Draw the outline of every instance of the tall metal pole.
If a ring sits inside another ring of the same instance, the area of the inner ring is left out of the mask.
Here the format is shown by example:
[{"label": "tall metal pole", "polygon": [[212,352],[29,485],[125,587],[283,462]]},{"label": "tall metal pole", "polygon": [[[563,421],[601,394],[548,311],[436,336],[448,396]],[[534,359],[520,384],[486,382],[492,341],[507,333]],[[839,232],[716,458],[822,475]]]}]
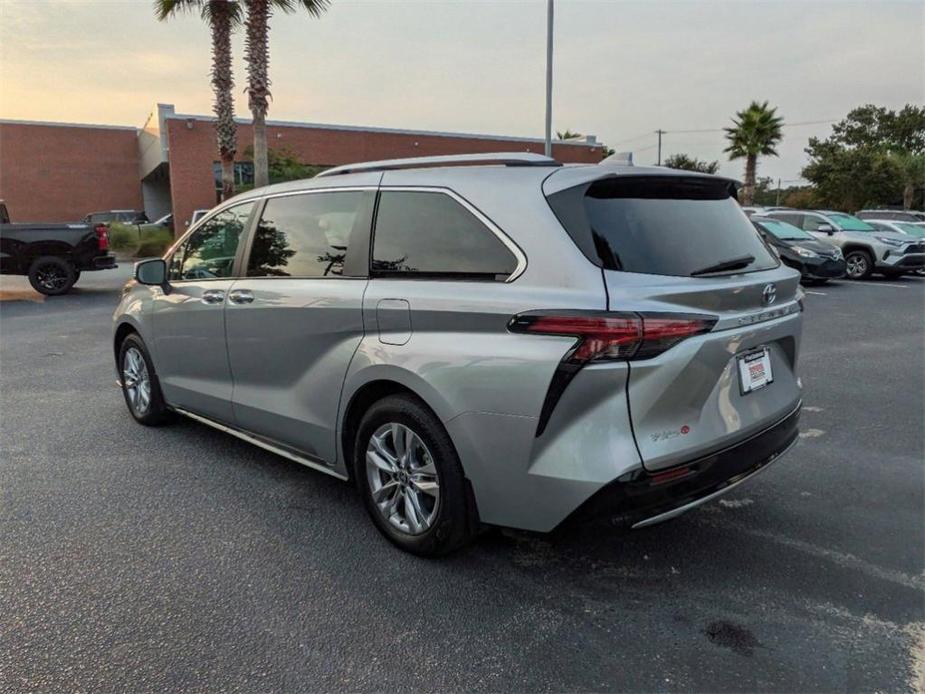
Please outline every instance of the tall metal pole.
[{"label": "tall metal pole", "polygon": [[552,110],[553,38],[554,10],[554,0],[547,0],[547,51],[546,74],[546,102],[545,125],[545,146],[544,150],[547,157],[552,157]]},{"label": "tall metal pole", "polygon": [[662,138],[662,135],[667,131],[661,130],[663,129],[658,129],[656,132],[658,136],[658,146],[657,165],[660,166],[661,164]]}]

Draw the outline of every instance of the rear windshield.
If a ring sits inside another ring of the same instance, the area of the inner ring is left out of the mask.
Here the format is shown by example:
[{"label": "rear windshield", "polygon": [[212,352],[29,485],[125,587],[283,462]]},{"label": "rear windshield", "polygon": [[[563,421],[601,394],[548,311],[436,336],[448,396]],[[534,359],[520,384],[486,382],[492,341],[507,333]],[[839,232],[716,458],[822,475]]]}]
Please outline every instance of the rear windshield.
[{"label": "rear windshield", "polygon": [[739,206],[730,183],[721,179],[665,176],[609,178],[549,195],[549,204],[572,238],[590,260],[605,269],[639,273],[680,276],[692,276],[760,271],[775,267],[779,264]]}]

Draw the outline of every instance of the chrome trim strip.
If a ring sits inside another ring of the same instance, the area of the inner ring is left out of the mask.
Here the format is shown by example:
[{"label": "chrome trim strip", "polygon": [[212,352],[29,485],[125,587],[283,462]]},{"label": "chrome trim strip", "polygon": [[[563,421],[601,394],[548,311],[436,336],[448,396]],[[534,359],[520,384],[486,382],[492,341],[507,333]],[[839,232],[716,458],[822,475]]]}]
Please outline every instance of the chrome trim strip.
[{"label": "chrome trim strip", "polygon": [[334,477],[346,482],[349,478],[321,463],[293,453],[287,450],[269,443],[251,434],[219,423],[212,420],[177,407],[171,408],[178,413],[204,424],[234,436],[254,445],[303,465]]},{"label": "chrome trim strip", "polygon": [[713,493],[684,505],[638,522],[631,526],[631,529],[637,529],[657,524],[674,518],[690,510],[715,499],[723,495],[759,474],[776,462],[792,449],[799,439],[797,436],[787,447],[778,453],[762,466],[750,474],[727,486]]},{"label": "chrome trim strip", "polygon": [[451,189],[438,186],[419,186],[415,185],[391,186],[384,185],[379,187],[379,192],[430,192],[448,195],[462,205],[493,233],[508,249],[516,257],[517,265],[511,275],[503,283],[511,283],[523,274],[527,266],[527,258],[518,245],[488,217],[466,199]]}]

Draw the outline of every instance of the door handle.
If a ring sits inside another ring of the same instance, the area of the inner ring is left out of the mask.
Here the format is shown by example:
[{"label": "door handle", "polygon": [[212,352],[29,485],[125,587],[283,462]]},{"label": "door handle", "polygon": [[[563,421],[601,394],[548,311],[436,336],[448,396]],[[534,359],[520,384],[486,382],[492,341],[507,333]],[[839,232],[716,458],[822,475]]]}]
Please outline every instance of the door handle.
[{"label": "door handle", "polygon": [[244,289],[235,289],[229,293],[229,302],[235,304],[251,304],[254,300],[254,295],[250,290]]},{"label": "door handle", "polygon": [[218,304],[223,303],[225,296],[225,292],[222,290],[207,290],[202,293],[201,302],[207,304]]}]

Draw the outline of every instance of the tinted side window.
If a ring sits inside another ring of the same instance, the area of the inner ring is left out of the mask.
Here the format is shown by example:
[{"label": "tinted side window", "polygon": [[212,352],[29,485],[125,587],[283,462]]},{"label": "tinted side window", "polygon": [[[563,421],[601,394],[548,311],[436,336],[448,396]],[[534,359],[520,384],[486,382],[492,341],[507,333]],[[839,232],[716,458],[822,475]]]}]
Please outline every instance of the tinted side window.
[{"label": "tinted side window", "polygon": [[449,195],[436,192],[421,192],[383,191],[380,197],[376,221],[371,271],[379,275],[420,275],[458,277],[464,279],[477,279],[504,280],[513,273],[517,266],[517,259],[504,243],[473,214]]},{"label": "tinted side window", "polygon": [[251,277],[321,277],[340,276],[344,274],[344,264],[353,227],[369,219],[360,213],[363,192],[326,192],[290,196],[268,199],[255,234],[249,257],[247,275]]},{"label": "tinted side window", "polygon": [[171,258],[169,273],[169,280],[186,280],[224,278],[231,277],[236,253],[241,236],[247,225],[254,203],[250,202],[232,207],[214,216],[202,224],[184,241]]}]

